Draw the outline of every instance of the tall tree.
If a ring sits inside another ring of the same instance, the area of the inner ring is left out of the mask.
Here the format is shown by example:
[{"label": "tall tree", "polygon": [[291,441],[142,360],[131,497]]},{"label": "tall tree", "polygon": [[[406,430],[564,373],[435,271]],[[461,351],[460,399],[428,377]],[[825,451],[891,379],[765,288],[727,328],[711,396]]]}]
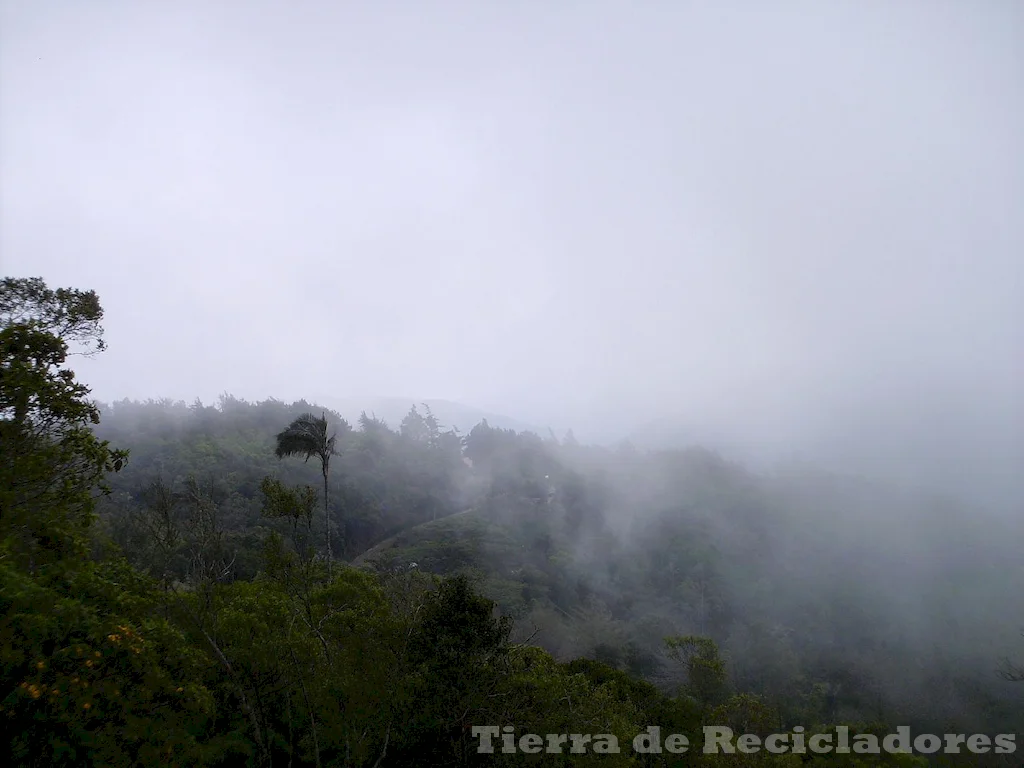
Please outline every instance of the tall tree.
[{"label": "tall tree", "polygon": [[[7,327],[19,325],[31,325],[61,339],[67,345],[66,354],[93,355],[104,350],[103,329],[100,324],[104,313],[95,291],[83,291],[75,289],[49,289],[42,278],[32,278],[4,278],[0,283],[0,325]],[[80,345],[76,352],[69,348],[72,343]]]},{"label": "tall tree", "polygon": [[328,422],[325,414],[318,418],[311,413],[306,413],[297,418],[284,430],[277,435],[276,454],[280,459],[289,456],[303,456],[305,461],[315,456],[320,460],[324,487],[325,536],[328,568],[331,572],[332,556],[329,505],[329,472],[330,458],[336,454],[336,435],[328,435]]},{"label": "tall tree", "polygon": [[99,410],[87,399],[90,389],[76,381],[74,372],[64,367],[69,353],[68,339],[84,345],[89,352],[102,350],[101,309],[95,293],[61,289],[53,292],[39,278],[21,279],[7,278],[0,282],[0,514],[0,539],[18,543],[12,546],[29,569],[69,554],[69,548],[80,548],[93,517],[94,493],[107,491],[102,481],[108,472],[121,470],[128,453],[114,450],[94,436],[91,427],[99,421]]},{"label": "tall tree", "polygon": [[665,639],[665,646],[671,659],[681,662],[686,670],[687,684],[684,690],[697,701],[705,711],[724,697],[727,678],[724,662],[721,658],[717,646],[711,638],[698,636],[672,636]]},{"label": "tall tree", "polygon": [[414,404],[400,425],[400,434],[405,438],[413,442],[420,443],[426,443],[429,439],[429,433],[425,418],[419,412]]}]

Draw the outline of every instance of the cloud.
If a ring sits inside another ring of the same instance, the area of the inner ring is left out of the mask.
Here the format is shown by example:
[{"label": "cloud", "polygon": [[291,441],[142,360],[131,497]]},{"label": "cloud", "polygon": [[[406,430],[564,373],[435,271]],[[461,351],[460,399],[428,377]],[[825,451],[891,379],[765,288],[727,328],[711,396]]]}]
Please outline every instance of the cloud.
[{"label": "cloud", "polygon": [[1024,376],[1021,201],[1024,197],[1022,11],[1016,4],[774,5],[769,13],[743,4],[620,6],[425,4],[403,10],[326,3],[98,3],[48,6],[3,2],[0,31],[0,253],[5,271],[98,290],[108,311],[109,354],[81,370],[100,397],[299,397],[314,391],[449,398],[598,435],[658,416],[720,423],[735,432],[916,462],[939,442],[960,445],[959,460],[1024,461],[1020,386]]}]

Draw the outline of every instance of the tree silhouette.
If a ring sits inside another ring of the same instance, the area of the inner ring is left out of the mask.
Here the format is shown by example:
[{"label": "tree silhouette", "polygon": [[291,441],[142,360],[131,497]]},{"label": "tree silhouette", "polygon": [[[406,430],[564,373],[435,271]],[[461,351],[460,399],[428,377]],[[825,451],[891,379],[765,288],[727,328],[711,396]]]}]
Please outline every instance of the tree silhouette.
[{"label": "tree silhouette", "polygon": [[332,560],[328,491],[329,464],[331,456],[338,454],[335,449],[336,435],[328,436],[328,423],[325,414],[318,418],[311,413],[306,413],[297,418],[284,430],[277,435],[276,455],[280,458],[291,456],[303,456],[305,461],[316,455],[321,464],[324,487],[325,534],[328,568],[330,575]]}]

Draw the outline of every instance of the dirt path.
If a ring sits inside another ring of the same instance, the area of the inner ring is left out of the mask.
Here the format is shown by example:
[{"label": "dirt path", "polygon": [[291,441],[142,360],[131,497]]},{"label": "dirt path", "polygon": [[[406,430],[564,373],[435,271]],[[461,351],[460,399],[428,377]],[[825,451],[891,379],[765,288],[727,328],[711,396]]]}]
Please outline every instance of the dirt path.
[{"label": "dirt path", "polygon": [[457,517],[462,516],[474,511],[475,507],[471,507],[462,511],[441,517],[404,530],[380,542],[362,553],[349,562],[350,566],[357,567],[391,548],[398,538],[431,525]]}]

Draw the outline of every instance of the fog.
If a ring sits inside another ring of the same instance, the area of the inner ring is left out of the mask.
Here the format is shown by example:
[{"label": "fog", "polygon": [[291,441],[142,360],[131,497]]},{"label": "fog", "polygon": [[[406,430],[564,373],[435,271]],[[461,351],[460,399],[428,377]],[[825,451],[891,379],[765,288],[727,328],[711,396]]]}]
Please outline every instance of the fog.
[{"label": "fog", "polygon": [[97,398],[277,398],[390,396],[453,400],[593,440],[714,440],[748,458],[803,461],[894,477],[1017,509],[1024,464],[1024,210],[1024,6],[1014,2],[747,3],[497,3],[25,2],[3,0],[0,9],[0,256],[4,273],[98,291],[104,305],[109,353],[76,367]]}]

